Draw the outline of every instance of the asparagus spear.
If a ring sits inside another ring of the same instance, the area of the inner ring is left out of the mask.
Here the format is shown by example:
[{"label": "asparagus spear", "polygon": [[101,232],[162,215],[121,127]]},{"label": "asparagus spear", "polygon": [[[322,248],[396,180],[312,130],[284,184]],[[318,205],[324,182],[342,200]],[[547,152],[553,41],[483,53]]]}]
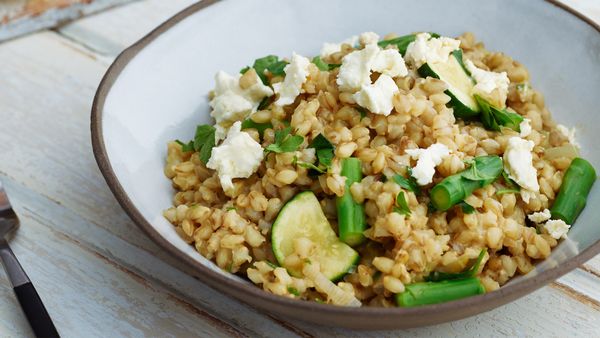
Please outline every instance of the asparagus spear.
[{"label": "asparagus spear", "polygon": [[410,307],[422,305],[442,303],[471,296],[485,293],[485,289],[478,278],[467,278],[465,279],[448,280],[437,282],[424,282],[407,285],[405,291],[396,295],[396,301],[399,307]]},{"label": "asparagus spear", "polygon": [[336,203],[338,220],[339,238],[344,242],[352,246],[358,245],[363,242],[365,238],[363,234],[366,227],[366,220],[363,206],[355,202],[350,191],[350,186],[355,182],[360,182],[362,178],[362,172],[361,163],[358,158],[347,158],[342,161],[341,175],[346,177],[346,187],[344,195],[336,199]]},{"label": "asparagus spear", "polygon": [[454,205],[460,202],[470,195],[477,189],[492,183],[501,174],[503,167],[501,158],[492,154],[491,156],[482,156],[474,158],[469,168],[461,172],[448,177],[433,187],[430,193],[431,202],[436,209],[443,211],[447,210]]},{"label": "asparagus spear", "polygon": [[559,192],[551,209],[552,218],[557,218],[562,220],[569,224],[573,224],[576,219],[586,205],[586,199],[596,179],[596,172],[589,162],[581,158],[574,158],[564,176]]}]

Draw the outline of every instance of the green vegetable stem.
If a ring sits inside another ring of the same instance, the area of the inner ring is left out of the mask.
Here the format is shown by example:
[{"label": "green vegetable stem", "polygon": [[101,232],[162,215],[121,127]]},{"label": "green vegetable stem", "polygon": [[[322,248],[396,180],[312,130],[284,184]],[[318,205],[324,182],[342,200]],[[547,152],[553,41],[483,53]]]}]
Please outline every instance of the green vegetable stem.
[{"label": "green vegetable stem", "polygon": [[424,282],[407,285],[405,291],[396,295],[396,301],[398,306],[405,307],[411,307],[430,304],[436,304],[464,298],[485,293],[485,289],[478,278],[466,278],[468,279],[448,280],[437,282]]},{"label": "green vegetable stem", "polygon": [[339,239],[352,246],[358,245],[363,242],[365,238],[363,234],[366,227],[366,220],[364,210],[362,205],[355,202],[350,191],[350,187],[353,183],[361,181],[362,177],[361,161],[357,158],[347,158],[342,161],[341,175],[346,177],[346,188],[343,196],[336,199],[336,203],[338,218]]},{"label": "green vegetable stem", "polygon": [[589,162],[581,158],[574,158],[564,176],[559,192],[551,209],[552,218],[557,218],[562,220],[569,224],[573,224],[578,216],[585,207],[587,197],[596,179],[596,174],[595,170]]}]

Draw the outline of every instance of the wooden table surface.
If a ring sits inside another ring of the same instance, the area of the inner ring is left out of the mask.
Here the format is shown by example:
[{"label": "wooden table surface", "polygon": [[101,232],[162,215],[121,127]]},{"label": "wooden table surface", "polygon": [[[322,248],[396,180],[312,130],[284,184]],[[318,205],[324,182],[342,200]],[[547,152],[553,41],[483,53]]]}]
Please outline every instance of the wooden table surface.
[{"label": "wooden table surface", "polygon": [[[195,1],[189,0],[141,0],[81,19],[58,29],[41,31],[0,44],[0,176],[21,219],[21,226],[11,245],[37,288],[63,337],[121,337],[264,336],[276,337],[299,336],[347,336],[364,337],[387,336],[458,336],[540,336],[600,336],[600,255],[556,282],[510,304],[475,317],[435,326],[401,331],[358,332],[335,328],[320,327],[300,322],[286,322],[261,312],[217,292],[185,273],[183,266],[145,236],[123,212],[110,192],[94,161],[90,141],[89,122],[91,102],[100,79],[117,54],[161,22]],[[20,337],[32,335],[2,270],[0,276],[0,336]],[[564,1],[600,22],[600,0],[570,0]]]}]

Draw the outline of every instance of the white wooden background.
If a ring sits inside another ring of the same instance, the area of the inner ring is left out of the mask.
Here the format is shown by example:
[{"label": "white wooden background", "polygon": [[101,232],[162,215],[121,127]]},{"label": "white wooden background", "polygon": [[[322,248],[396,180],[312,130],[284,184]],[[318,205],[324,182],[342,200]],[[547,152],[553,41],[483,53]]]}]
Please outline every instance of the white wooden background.
[{"label": "white wooden background", "polygon": [[[600,256],[548,286],[504,307],[467,319],[435,326],[401,331],[357,332],[341,329],[319,327],[299,322],[285,322],[256,310],[211,289],[184,272],[181,265],[153,243],[128,219],[111,194],[94,161],[90,142],[89,117],[92,99],[102,75],[118,53],[168,17],[195,1],[189,0],[142,0],[76,21],[59,29],[43,31],[0,44],[0,176],[21,219],[21,226],[11,245],[36,286],[63,337],[115,337],[268,336],[273,337],[296,336],[308,337],[443,336],[539,336],[600,336]],[[0,276],[0,337],[32,336],[2,270]],[[564,0],[600,22],[600,0]]]}]

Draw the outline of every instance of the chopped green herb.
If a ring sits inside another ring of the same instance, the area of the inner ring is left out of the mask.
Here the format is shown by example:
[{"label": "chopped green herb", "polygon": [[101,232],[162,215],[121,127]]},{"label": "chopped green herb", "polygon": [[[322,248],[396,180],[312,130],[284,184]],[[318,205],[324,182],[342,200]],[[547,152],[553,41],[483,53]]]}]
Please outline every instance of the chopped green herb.
[{"label": "chopped green herb", "polygon": [[268,265],[272,268],[275,269],[279,267],[278,265],[273,263],[269,261],[265,261],[267,265]]},{"label": "chopped green herb", "polygon": [[232,206],[228,207],[227,206],[226,211],[238,210],[235,208],[237,207]]},{"label": "chopped green herb", "polygon": [[247,66],[245,67],[240,70],[240,74],[245,74],[250,68],[251,67]]},{"label": "chopped green herb", "polygon": [[411,176],[408,177],[410,178],[406,178],[398,174],[397,174],[393,176],[394,183],[395,182],[403,188],[409,191],[416,192],[414,193],[418,193],[420,192],[420,188],[417,183],[415,179]]},{"label": "chopped green herb", "polygon": [[367,115],[368,111],[364,108],[360,106],[356,106],[358,107],[356,108],[360,114],[361,120],[364,119]]},{"label": "chopped green herb", "polygon": [[474,97],[481,109],[481,119],[485,128],[489,130],[500,131],[500,127],[505,127],[518,132],[520,131],[520,124],[524,119],[521,115],[509,111],[505,109],[499,109],[493,106],[478,95],[474,95]]},{"label": "chopped green herb", "polygon": [[326,168],[322,168],[315,165],[311,163],[299,161],[296,161],[294,164],[299,166],[305,168],[316,171],[318,174],[322,174],[327,172]]},{"label": "chopped green herb", "polygon": [[476,211],[475,208],[464,201],[458,204],[461,208],[463,213],[466,214],[471,214],[475,212]]},{"label": "chopped green herb", "polygon": [[262,58],[256,59],[253,65],[253,67],[264,84],[268,86],[269,81],[264,71],[269,71],[272,75],[276,76],[285,75],[284,69],[288,62],[281,60],[275,55],[269,55]]},{"label": "chopped green herb", "polygon": [[323,165],[328,168],[331,166],[334,155],[334,146],[326,137],[321,134],[316,136],[308,147],[316,149],[316,153],[319,163]]},{"label": "chopped green herb", "polygon": [[404,215],[410,216],[411,212],[409,208],[408,203],[405,197],[404,191],[400,191],[397,196],[396,199],[396,206],[394,207],[394,211]]},{"label": "chopped green herb", "polygon": [[241,125],[241,129],[256,129],[261,137],[262,139],[265,130],[271,128],[272,130],[273,126],[271,123],[257,123],[252,120],[253,119],[247,118],[249,119],[244,120]]},{"label": "chopped green herb", "polygon": [[182,141],[178,140],[174,141],[180,145],[181,145],[182,149],[183,152],[187,152],[194,151],[194,142],[193,140],[188,142],[189,143],[183,143]]},{"label": "chopped green herb", "polygon": [[257,110],[262,110],[266,109],[274,100],[275,98],[274,94],[273,96],[263,98],[259,104],[259,105],[257,108]]},{"label": "chopped green herb", "polygon": [[182,146],[182,151],[186,152],[190,151],[194,151],[199,152],[199,157],[202,162],[206,164],[210,158],[212,149],[215,145],[215,133],[216,131],[214,127],[209,125],[197,125],[195,136],[193,140],[186,144],[178,140],[175,141]]},{"label": "chopped green herb", "polygon": [[341,64],[329,64],[322,60],[320,56],[316,56],[312,59],[312,63],[316,65],[319,70],[324,71],[329,71],[341,66]]},{"label": "chopped green herb", "polygon": [[517,193],[520,191],[520,187],[518,185],[515,181],[511,179],[505,171],[502,171],[501,176],[503,179],[506,186],[506,188],[502,189],[498,189],[495,194],[499,196],[504,194],[511,193]]},{"label": "chopped green herb", "polygon": [[474,264],[468,269],[462,272],[458,273],[448,273],[435,271],[425,278],[426,281],[434,282],[446,280],[453,280],[469,278],[475,277],[477,274],[484,257],[486,253],[486,249],[482,249]]},{"label": "chopped green herb", "polygon": [[400,53],[400,54],[404,55],[408,46],[411,42],[415,41],[416,37],[416,35],[412,34],[410,35],[406,35],[391,39],[379,41],[378,45],[383,48],[387,47],[389,45],[396,45]]},{"label": "chopped green herb", "polygon": [[492,171],[480,171],[478,167],[478,161],[473,160],[466,161],[464,162],[470,165],[468,169],[462,172],[462,177],[466,178],[466,179],[474,181],[482,181],[494,179],[498,176]]},{"label": "chopped green herb", "polygon": [[300,296],[300,293],[296,288],[292,287],[288,287],[287,289],[289,293],[297,297]]},{"label": "chopped green herb", "polygon": [[296,151],[300,145],[304,142],[304,137],[299,135],[291,135],[291,126],[286,128],[275,131],[275,143],[268,146],[264,149],[268,152],[283,153]]}]

